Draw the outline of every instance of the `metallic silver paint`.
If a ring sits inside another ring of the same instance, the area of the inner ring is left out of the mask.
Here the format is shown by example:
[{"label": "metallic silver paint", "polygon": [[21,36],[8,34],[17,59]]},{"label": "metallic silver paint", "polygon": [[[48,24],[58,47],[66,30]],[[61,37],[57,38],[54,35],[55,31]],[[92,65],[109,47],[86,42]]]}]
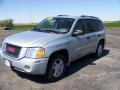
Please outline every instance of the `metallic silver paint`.
[{"label": "metallic silver paint", "polygon": [[[68,51],[69,57],[69,63],[74,60],[81,57],[86,55],[88,54],[96,51],[99,40],[104,39],[105,39],[105,31],[103,30],[101,31],[88,34],[76,36],[72,36],[73,29],[77,21],[82,18],[86,18],[84,17],[74,17],[72,18],[76,19],[73,24],[69,32],[65,34],[63,34],[47,33],[43,32],[27,31],[19,33],[16,34],[5,38],[4,42],[3,41],[2,49],[0,51],[1,58],[5,58],[10,61],[11,61],[13,67],[14,66],[18,71],[18,69],[23,70],[23,72],[31,74],[45,74],[46,72],[47,66],[49,59],[50,55],[55,52],[60,50],[65,49]],[[4,48],[3,50],[4,43],[9,43],[15,45],[22,47],[19,58],[13,58],[6,55],[3,52]],[[40,59],[38,59],[26,58],[25,55],[27,48],[29,48],[30,47],[41,47],[45,49],[45,57]],[[26,65],[30,66],[31,70],[28,72],[26,72],[24,66]],[[92,39],[88,40],[85,38],[89,36]],[[99,37],[96,35],[101,34],[101,36]],[[67,17],[70,18],[72,17]]]}]

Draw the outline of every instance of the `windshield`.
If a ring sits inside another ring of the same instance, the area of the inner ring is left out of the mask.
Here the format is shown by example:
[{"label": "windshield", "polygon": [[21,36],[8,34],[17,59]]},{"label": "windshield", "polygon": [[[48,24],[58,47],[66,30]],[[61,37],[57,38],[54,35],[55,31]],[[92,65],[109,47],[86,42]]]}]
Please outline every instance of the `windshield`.
[{"label": "windshield", "polygon": [[74,19],[70,18],[48,18],[44,20],[40,23],[34,28],[34,31],[48,32],[61,33],[66,33],[70,30],[72,25],[74,21]]}]

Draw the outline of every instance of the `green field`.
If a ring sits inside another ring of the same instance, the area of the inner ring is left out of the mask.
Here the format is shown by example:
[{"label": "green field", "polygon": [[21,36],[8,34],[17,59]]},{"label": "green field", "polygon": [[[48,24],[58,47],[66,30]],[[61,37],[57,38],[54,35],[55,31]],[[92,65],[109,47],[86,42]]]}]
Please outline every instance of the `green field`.
[{"label": "green field", "polygon": [[120,21],[115,21],[111,22],[105,22],[104,24],[105,28],[120,28]]},{"label": "green field", "polygon": [[13,30],[28,30],[33,28],[36,24],[23,24],[25,25],[21,24],[15,24]]},{"label": "green field", "polygon": [[[32,25],[28,24],[15,24],[13,30],[26,30],[31,29],[37,24],[30,24]],[[104,25],[106,29],[111,28],[120,28],[120,21],[114,21],[112,22],[104,22]]]}]

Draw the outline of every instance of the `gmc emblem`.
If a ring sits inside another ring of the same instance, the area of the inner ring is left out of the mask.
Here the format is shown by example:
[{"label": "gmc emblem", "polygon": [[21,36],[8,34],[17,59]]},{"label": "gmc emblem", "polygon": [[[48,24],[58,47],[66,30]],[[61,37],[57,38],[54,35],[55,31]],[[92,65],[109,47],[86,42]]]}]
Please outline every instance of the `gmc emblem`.
[{"label": "gmc emblem", "polygon": [[11,47],[7,47],[7,51],[13,53],[15,52],[15,48]]}]

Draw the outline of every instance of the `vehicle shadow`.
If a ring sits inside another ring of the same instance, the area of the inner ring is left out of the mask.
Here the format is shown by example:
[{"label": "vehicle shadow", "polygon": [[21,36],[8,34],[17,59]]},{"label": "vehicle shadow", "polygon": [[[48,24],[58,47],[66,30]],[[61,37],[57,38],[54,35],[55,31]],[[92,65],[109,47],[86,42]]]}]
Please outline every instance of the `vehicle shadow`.
[{"label": "vehicle shadow", "polygon": [[[75,73],[85,67],[89,65],[97,65],[93,62],[99,59],[95,58],[96,57],[92,54],[91,54],[89,55],[88,55],[77,60],[72,62],[66,71],[66,72],[63,78],[61,79],[64,80],[64,78],[65,78]],[[32,75],[24,74],[15,70],[13,71],[17,73],[16,74],[22,78],[28,79],[37,83],[41,83],[45,84],[49,83],[45,78],[45,76],[39,75]],[[104,48],[104,52],[101,58],[109,54],[109,50],[105,49]]]},{"label": "vehicle shadow", "polygon": [[[72,62],[69,67],[67,71],[66,72],[65,76],[63,78],[67,77],[75,73],[81,69],[89,65],[96,65],[96,63],[93,63],[97,60],[100,60],[93,55],[95,54],[90,54],[77,60]],[[104,48],[103,56],[102,54],[101,58],[109,54],[109,50],[105,49]]]}]

